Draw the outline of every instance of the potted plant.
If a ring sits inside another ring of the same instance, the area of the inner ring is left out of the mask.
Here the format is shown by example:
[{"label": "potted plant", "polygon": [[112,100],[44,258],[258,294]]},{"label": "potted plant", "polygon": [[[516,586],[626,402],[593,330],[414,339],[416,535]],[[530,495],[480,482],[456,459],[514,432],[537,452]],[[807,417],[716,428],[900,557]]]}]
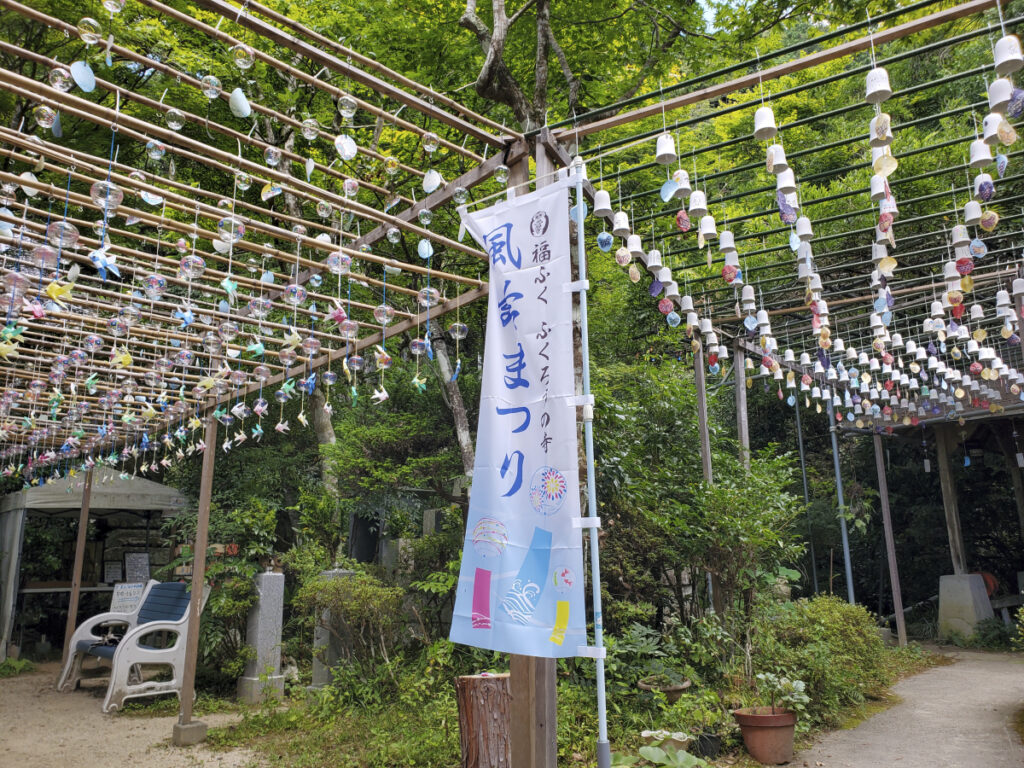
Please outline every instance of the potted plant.
[{"label": "potted plant", "polygon": [[733,716],[739,725],[747,751],[758,762],[773,765],[786,763],[792,760],[795,729],[798,714],[803,712],[809,699],[805,692],[805,682],[770,673],[761,673],[756,676],[758,683],[758,691],[763,700],[770,703],[766,706],[757,706],[733,710]]},{"label": "potted plant", "polygon": [[687,733],[680,731],[674,732],[670,732],[666,730],[643,730],[641,736],[647,745],[661,747],[664,749],[671,747],[677,750],[687,750],[692,742],[694,738]]},{"label": "potted plant", "polygon": [[649,673],[640,679],[637,684],[640,689],[648,692],[659,691],[664,694],[668,703],[674,703],[691,684],[690,680],[683,677],[676,671],[662,664],[656,664],[648,668]]},{"label": "potted plant", "polygon": [[669,714],[676,719],[677,724],[694,734],[688,747],[696,755],[710,759],[716,758],[721,748],[721,732],[727,721],[727,713],[716,691],[707,688],[703,688],[693,692],[688,693],[675,704]]},{"label": "potted plant", "polygon": [[697,731],[693,745],[693,752],[699,756],[710,759],[715,759],[718,755],[721,748],[721,730],[725,723],[726,714],[721,705],[716,694],[712,691],[706,691],[702,701],[693,714],[693,727]]}]

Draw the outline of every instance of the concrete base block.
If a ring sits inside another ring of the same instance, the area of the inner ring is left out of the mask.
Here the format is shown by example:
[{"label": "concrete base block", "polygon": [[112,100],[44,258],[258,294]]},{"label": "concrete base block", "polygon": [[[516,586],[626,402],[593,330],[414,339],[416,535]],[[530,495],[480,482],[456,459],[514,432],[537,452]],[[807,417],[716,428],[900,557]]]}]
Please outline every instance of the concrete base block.
[{"label": "concrete base block", "polygon": [[249,704],[258,704],[270,699],[282,699],[284,695],[284,675],[277,675],[262,679],[251,677],[240,677],[237,684],[237,694],[240,701]]},{"label": "concrete base block", "polygon": [[954,633],[967,637],[974,633],[976,624],[984,619],[993,618],[994,614],[981,575],[977,574],[964,574],[962,575],[945,575],[940,577],[938,629],[940,637],[947,637]]},{"label": "concrete base block", "polygon": [[205,741],[207,733],[207,725],[201,721],[193,721],[187,724],[176,723],[173,727],[172,740],[173,745],[178,746],[191,746]]}]

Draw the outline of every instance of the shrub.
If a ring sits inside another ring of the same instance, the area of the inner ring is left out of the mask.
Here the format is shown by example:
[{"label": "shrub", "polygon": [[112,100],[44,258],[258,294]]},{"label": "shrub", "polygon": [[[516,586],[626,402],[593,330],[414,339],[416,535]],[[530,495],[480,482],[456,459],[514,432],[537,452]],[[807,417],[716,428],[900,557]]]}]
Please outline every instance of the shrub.
[{"label": "shrub", "polygon": [[35,668],[33,663],[27,659],[17,659],[9,657],[0,663],[0,678],[12,677],[23,673],[32,672]]},{"label": "shrub", "polygon": [[1000,617],[992,617],[978,622],[975,627],[974,633],[965,641],[964,646],[986,650],[1010,650],[1013,645],[1014,626],[1005,623]]},{"label": "shrub", "polygon": [[886,650],[870,613],[861,606],[851,605],[834,596],[821,596],[814,598],[767,606],[757,622],[751,663],[755,670],[773,672],[805,681],[810,700],[801,727],[837,725],[842,708],[862,703],[866,697],[878,693],[891,682],[893,677],[886,659]]},{"label": "shrub", "polygon": [[[211,509],[209,532],[210,542],[226,544],[223,553],[211,549],[207,554],[205,578],[211,589],[200,625],[200,669],[196,672],[204,684],[226,691],[231,691],[252,655],[252,649],[244,644],[248,612],[257,599],[254,578],[273,554],[274,533],[276,525],[276,510],[256,499],[247,506],[229,510]],[[169,519],[164,531],[170,542],[183,545],[179,556],[158,572],[158,578],[173,578],[173,568],[194,562],[191,542],[195,541],[197,521],[196,515],[192,513]]]},{"label": "shrub", "polygon": [[398,645],[405,630],[406,617],[402,609],[404,592],[401,588],[389,586],[371,574],[357,570],[350,576],[342,578],[327,578],[318,576],[306,582],[296,596],[296,603],[308,614],[319,616],[326,611],[331,614],[331,623],[325,627],[340,638],[346,651],[355,661],[370,661],[380,656],[387,661]]}]

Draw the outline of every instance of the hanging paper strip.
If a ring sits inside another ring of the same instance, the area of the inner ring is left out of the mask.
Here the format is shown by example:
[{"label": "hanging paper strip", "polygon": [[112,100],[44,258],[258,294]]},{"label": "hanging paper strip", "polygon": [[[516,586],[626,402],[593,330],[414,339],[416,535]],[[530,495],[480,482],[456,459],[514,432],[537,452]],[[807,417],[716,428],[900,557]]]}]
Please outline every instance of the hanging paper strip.
[{"label": "hanging paper strip", "polygon": [[482,390],[472,492],[451,636],[452,641],[487,649],[543,657],[571,657],[586,643],[581,530],[572,521],[580,516],[576,416],[573,369],[572,312],[568,187],[565,181],[463,217],[464,225],[490,256],[490,283]]}]

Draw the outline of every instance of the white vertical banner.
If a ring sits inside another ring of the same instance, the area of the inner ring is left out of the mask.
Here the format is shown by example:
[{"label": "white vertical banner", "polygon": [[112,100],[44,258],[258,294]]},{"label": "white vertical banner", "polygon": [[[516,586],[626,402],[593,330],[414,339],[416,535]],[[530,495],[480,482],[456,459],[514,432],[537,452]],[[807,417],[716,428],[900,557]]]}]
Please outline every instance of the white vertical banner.
[{"label": "white vertical banner", "polygon": [[466,228],[489,254],[490,275],[484,363],[473,482],[466,535],[450,639],[456,642],[504,652],[543,657],[572,657],[587,641],[583,581],[582,530],[573,523],[580,517],[576,409],[573,362],[572,311],[568,184],[564,181],[462,217]]}]

